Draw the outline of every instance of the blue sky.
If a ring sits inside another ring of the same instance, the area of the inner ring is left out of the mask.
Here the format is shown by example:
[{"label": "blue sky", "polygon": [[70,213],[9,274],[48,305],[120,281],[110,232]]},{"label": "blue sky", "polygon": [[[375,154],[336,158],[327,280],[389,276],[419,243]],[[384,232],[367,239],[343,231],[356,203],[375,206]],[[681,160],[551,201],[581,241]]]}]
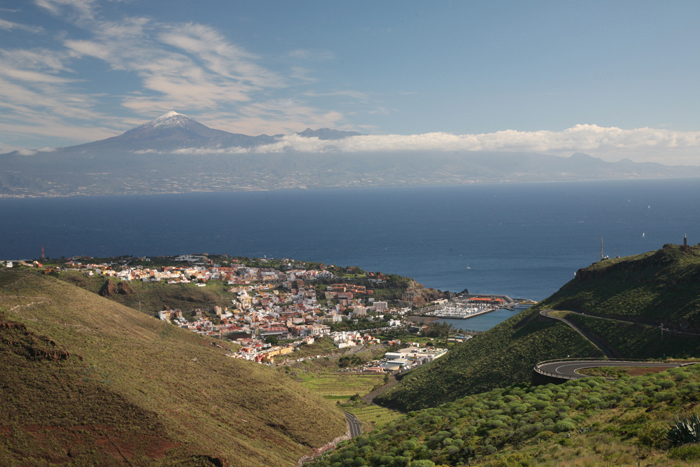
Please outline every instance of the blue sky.
[{"label": "blue sky", "polygon": [[[174,109],[211,127],[246,134],[287,134],[307,128],[329,127],[357,131],[370,135],[338,150],[522,150],[567,155],[580,150],[609,160],[623,159],[700,165],[700,1],[512,2],[447,2],[373,1],[363,2],[127,0],[9,0],[0,4],[0,150],[65,146],[110,137]],[[304,150],[329,150],[321,142]],[[284,149],[300,149],[290,139]]]}]

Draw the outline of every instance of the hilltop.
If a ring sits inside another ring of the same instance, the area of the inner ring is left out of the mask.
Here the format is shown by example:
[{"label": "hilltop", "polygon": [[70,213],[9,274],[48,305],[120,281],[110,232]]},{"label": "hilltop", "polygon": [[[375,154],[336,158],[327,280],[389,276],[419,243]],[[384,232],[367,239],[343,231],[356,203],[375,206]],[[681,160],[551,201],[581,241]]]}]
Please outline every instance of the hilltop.
[{"label": "hilltop", "polygon": [[[696,357],[700,355],[700,337],[694,334],[699,328],[700,304],[700,246],[665,245],[662,249],[631,257],[604,260],[578,271],[575,278],[549,298],[465,343],[457,346],[449,354],[430,365],[408,372],[399,384],[376,399],[380,404],[406,411],[435,406],[465,396],[512,384],[529,382],[532,368],[538,361],[567,357],[602,357],[603,351],[563,322],[540,316],[541,311],[553,309],[598,341],[610,348],[616,357],[639,358]],[[662,322],[665,330],[663,336],[659,326]],[[586,316],[574,312],[584,312]]]},{"label": "hilltop", "polygon": [[343,434],[346,429],[343,413],[320,397],[308,391],[284,374],[249,362],[226,357],[234,347],[179,328],[49,276],[14,269],[0,271],[0,339],[3,410],[0,414],[0,463],[29,465],[69,463],[79,465],[234,465],[249,466],[294,465],[299,457]]}]

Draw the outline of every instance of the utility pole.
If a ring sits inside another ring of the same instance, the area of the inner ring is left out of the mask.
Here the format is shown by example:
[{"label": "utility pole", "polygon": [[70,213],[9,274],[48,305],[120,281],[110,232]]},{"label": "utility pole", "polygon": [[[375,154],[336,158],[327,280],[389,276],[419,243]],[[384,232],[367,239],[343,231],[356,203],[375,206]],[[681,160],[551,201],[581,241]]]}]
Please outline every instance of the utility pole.
[{"label": "utility pole", "polygon": [[601,247],[600,260],[602,261],[604,256],[603,245],[603,239],[601,236]]}]

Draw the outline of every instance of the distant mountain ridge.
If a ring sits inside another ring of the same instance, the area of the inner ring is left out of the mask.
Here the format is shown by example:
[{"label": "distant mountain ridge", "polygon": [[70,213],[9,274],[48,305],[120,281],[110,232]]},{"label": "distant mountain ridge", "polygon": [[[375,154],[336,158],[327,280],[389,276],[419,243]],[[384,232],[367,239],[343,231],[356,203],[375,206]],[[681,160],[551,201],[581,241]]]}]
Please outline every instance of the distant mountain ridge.
[{"label": "distant mountain ridge", "polygon": [[[47,152],[37,151],[31,155],[18,151],[0,155],[0,197],[99,195],[114,195],[319,188],[436,185],[456,185],[476,183],[573,181],[580,180],[672,178],[700,177],[700,167],[666,166],[656,163],[638,163],[628,160],[609,162],[580,153],[565,157],[534,153],[471,151],[305,152],[284,149],[284,135],[264,135],[252,136],[213,129],[177,112],[171,112],[111,138]],[[338,140],[363,137],[359,133],[325,128],[314,130],[308,128],[295,136],[323,140]],[[268,145],[271,150],[259,151],[250,149]]]},{"label": "distant mountain ridge", "polygon": [[[144,151],[149,150],[165,152],[188,148],[220,148],[233,147],[250,148],[262,145],[275,143],[285,135],[279,134],[271,136],[265,134],[256,136],[228,132],[210,128],[185,115],[171,111],[151,121],[127,131],[121,135],[98,141],[75,146],[57,149],[60,152],[69,152],[76,150]],[[325,128],[312,130],[308,127],[305,131],[297,134],[304,137],[318,137],[322,139],[340,139],[361,134],[356,132],[347,132]]]}]

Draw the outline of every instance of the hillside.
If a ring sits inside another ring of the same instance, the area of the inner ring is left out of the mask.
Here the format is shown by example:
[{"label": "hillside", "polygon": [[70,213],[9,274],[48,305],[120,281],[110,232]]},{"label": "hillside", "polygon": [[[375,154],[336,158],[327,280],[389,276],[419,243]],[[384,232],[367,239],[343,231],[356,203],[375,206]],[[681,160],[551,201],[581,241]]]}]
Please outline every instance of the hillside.
[{"label": "hillside", "polygon": [[178,328],[51,277],[35,275],[28,271],[4,270],[0,272],[0,339],[3,409],[0,413],[0,465],[38,465],[71,463],[77,465],[214,465],[249,466],[294,465],[298,458],[346,431],[343,413],[278,371],[226,357],[226,345]]},{"label": "hillside", "polygon": [[662,249],[635,256],[605,260],[577,271],[576,278],[566,284],[556,293],[541,303],[541,307],[582,312],[588,315],[627,319],[656,326],[663,322],[665,327],[681,331],[700,332],[700,245],[686,246],[666,244]]},{"label": "hillside", "polygon": [[541,321],[537,311],[526,310],[490,330],[454,347],[448,354],[430,364],[411,371],[404,376],[398,385],[378,397],[374,402],[404,411],[421,409],[452,401],[458,398],[511,384],[529,382],[533,366],[539,361],[565,357],[569,355],[584,357],[603,357],[601,351],[563,323]]},{"label": "hillside", "polygon": [[313,463],[318,467],[337,467],[348,465],[433,467],[438,466],[462,466],[476,464],[494,467],[575,465],[579,466],[624,465],[665,466],[700,465],[699,435],[666,437],[670,426],[700,412],[700,364],[636,377],[623,373],[617,381],[599,377],[574,380],[561,385],[532,386],[518,385],[501,388],[463,398],[437,407],[409,413],[376,431],[343,443],[340,449]]},{"label": "hillside", "polygon": [[[483,334],[457,347],[445,357],[432,364],[411,372],[396,386],[377,399],[378,403],[403,410],[412,410],[429,407],[467,395],[489,390],[504,385],[529,382],[531,369],[538,361],[568,356],[577,357],[602,356],[600,351],[563,323],[547,322],[539,315],[540,311],[550,309],[584,312],[589,316],[567,313],[566,318],[607,344],[620,357],[633,358],[700,357],[700,337],[694,334],[700,327],[700,246],[665,245],[661,250],[630,257],[605,260],[578,271],[576,277],[547,299]],[[666,330],[662,337],[659,325],[662,321]]]},{"label": "hillside", "polygon": [[[122,293],[116,292],[117,286],[121,283],[118,279],[110,278],[106,279],[101,276],[89,276],[77,271],[65,271],[56,276],[60,279],[96,294],[103,290],[101,295],[110,300],[132,308],[137,309],[152,316],[167,306],[173,309],[191,310],[195,308],[210,309],[216,306],[226,306],[231,304],[230,297],[224,293],[226,289],[223,283],[217,283],[218,287],[213,285],[203,288],[186,285],[172,285],[162,282],[150,282],[134,281],[124,282],[129,287],[123,286]],[[104,285],[108,283],[113,284],[115,291],[110,293],[106,292],[109,288]]]}]

